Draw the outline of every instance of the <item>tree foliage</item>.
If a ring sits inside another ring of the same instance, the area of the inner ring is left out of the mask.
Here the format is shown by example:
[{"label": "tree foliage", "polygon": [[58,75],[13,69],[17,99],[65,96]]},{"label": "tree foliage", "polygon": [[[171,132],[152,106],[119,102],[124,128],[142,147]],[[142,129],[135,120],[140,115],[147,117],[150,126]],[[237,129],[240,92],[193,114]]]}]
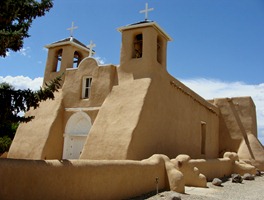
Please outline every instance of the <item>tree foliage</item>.
[{"label": "tree foliage", "polygon": [[16,51],[20,50],[23,46],[23,39],[29,37],[28,31],[33,21],[36,17],[40,17],[45,15],[45,13],[49,11],[53,4],[52,0],[41,0],[40,2],[36,0],[0,0],[0,55],[5,57],[10,48],[10,50]]},{"label": "tree foliage", "polygon": [[[44,87],[37,91],[33,91],[29,89],[25,90],[16,90],[10,85],[6,83],[0,83],[0,153],[8,150],[17,128],[20,122],[27,122],[33,119],[35,116],[28,116],[26,117],[19,114],[19,113],[28,111],[31,107],[36,108],[38,107],[40,102],[49,99],[54,99],[54,92],[60,88],[61,75],[52,81]],[[23,47],[23,40],[29,36],[28,32],[32,23],[35,18],[43,16],[53,7],[53,0],[0,0],[0,56],[5,57],[9,50],[18,51]]]},{"label": "tree foliage", "polygon": [[19,115],[19,113],[28,111],[30,108],[34,108],[34,109],[38,107],[40,102],[49,99],[54,99],[54,92],[57,91],[60,87],[61,75],[53,80],[43,88],[37,91],[33,91],[29,89],[23,90],[16,90],[10,85],[6,83],[1,83],[0,86],[0,137],[7,135],[13,139],[12,131],[16,129],[17,124],[21,122],[27,122],[33,119],[35,116],[23,116]]},{"label": "tree foliage", "polygon": [[0,154],[1,154],[9,150],[10,146],[12,142],[12,139],[10,137],[6,136],[2,137],[0,137]]}]

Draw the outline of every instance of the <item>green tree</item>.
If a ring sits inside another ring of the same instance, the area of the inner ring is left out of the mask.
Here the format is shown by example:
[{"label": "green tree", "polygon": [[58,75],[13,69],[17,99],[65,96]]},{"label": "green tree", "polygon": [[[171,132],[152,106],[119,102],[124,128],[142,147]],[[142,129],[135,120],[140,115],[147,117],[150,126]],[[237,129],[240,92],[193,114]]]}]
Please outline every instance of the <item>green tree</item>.
[{"label": "green tree", "polygon": [[7,52],[10,50],[16,51],[20,50],[23,46],[23,39],[29,37],[28,31],[34,19],[38,17],[44,16],[46,12],[47,12],[52,8],[53,4],[52,0],[41,0],[40,2],[36,0],[0,0],[0,56],[5,57]]},{"label": "green tree", "polygon": [[[34,109],[38,107],[40,102],[49,99],[54,99],[54,92],[57,91],[60,87],[61,76],[59,76],[53,80],[43,88],[41,88],[37,91],[33,91],[29,89],[23,90],[19,90],[21,89],[15,90],[10,84],[4,83],[0,83],[0,136],[8,135],[13,136],[6,133],[5,131],[13,129],[15,124],[22,122],[27,122],[33,119],[35,116],[23,116],[19,115],[19,113],[28,111],[30,108],[34,108]],[[8,126],[5,125],[8,124]]]},{"label": "green tree", "polygon": [[35,116],[24,116],[19,114],[25,112],[32,108],[36,109],[39,105],[41,101],[44,101],[48,99],[54,99],[54,92],[60,88],[61,75],[49,82],[51,83],[46,84],[44,88],[41,88],[37,91],[33,91],[29,89],[23,90],[18,89],[17,91],[14,87],[7,83],[0,83],[0,154],[8,150],[17,128],[20,122],[27,122],[33,119]]},{"label": "green tree", "polygon": [[[31,107],[35,109],[38,107],[40,102],[49,99],[54,99],[54,92],[58,90],[60,87],[61,76],[59,76],[44,87],[37,91],[33,91],[29,89],[25,90],[16,90],[10,85],[6,83],[0,83],[0,153],[8,150],[17,128],[20,122],[27,122],[33,119],[35,116],[27,116],[27,117],[19,115],[19,113],[28,111]],[[5,57],[9,50],[18,51],[23,47],[23,40],[29,36],[28,32],[33,20],[37,17],[43,16],[53,7],[53,0],[0,0],[0,56]]]}]

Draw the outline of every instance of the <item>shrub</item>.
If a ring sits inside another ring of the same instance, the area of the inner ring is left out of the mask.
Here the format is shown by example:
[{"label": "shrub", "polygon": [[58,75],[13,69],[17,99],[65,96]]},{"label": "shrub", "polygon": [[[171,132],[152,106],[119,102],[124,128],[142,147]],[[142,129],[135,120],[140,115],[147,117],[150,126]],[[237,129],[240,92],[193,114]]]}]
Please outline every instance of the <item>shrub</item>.
[{"label": "shrub", "polygon": [[0,154],[1,154],[9,150],[10,146],[12,142],[12,139],[7,136],[3,136],[5,137],[0,137]]}]

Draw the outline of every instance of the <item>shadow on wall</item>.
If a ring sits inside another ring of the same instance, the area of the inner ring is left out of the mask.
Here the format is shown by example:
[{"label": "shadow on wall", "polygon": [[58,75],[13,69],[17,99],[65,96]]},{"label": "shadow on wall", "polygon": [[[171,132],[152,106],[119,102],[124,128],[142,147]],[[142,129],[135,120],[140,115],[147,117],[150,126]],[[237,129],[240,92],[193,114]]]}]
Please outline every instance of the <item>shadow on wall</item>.
[{"label": "shadow on wall", "polygon": [[254,155],[250,144],[248,139],[248,135],[247,135],[245,127],[244,127],[240,117],[239,118],[238,112],[235,108],[234,101],[233,103],[232,99],[228,99],[228,102],[232,112],[233,116],[234,116],[240,131],[242,134],[242,135],[247,147],[250,154],[251,158],[255,160],[255,156]]},{"label": "shadow on wall", "polygon": [[264,149],[257,137],[257,130],[256,115],[255,106],[253,101],[251,97],[237,97],[233,98],[224,98],[214,99],[214,104],[219,108],[220,112],[219,145],[220,158],[226,152],[237,152],[240,160],[243,160],[253,165],[261,170],[264,170]]}]

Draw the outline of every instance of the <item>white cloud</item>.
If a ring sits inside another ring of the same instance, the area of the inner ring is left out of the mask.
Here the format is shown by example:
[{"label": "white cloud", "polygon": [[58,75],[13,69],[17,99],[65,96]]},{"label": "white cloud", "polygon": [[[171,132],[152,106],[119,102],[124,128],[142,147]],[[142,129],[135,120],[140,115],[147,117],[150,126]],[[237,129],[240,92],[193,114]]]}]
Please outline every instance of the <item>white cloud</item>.
[{"label": "white cloud", "polygon": [[219,80],[215,80],[198,78],[196,79],[182,79],[181,81],[191,89],[201,96],[206,99],[221,98],[229,97],[250,96],[251,96],[255,104],[256,108],[257,116],[258,134],[260,141],[261,139],[262,144],[264,144],[264,83],[258,84],[257,85],[242,83],[244,82],[224,82]]},{"label": "white cloud", "polygon": [[17,77],[8,76],[4,77],[0,76],[0,83],[2,82],[6,82],[12,85],[13,86],[17,89],[28,89],[28,88],[33,90],[37,90],[41,87],[43,80],[43,78],[41,77],[37,77],[39,78],[32,79],[28,77],[22,76],[15,76]]},{"label": "white cloud", "polygon": [[105,58],[102,58],[98,56],[97,57],[93,57],[98,61],[99,61],[100,64],[103,65],[105,64]]},{"label": "white cloud", "polygon": [[45,47],[42,48],[43,51],[48,52],[48,49]]},{"label": "white cloud", "polygon": [[26,48],[22,47],[24,48],[20,49],[19,54],[20,52],[20,55],[31,57],[29,54],[29,52],[31,48],[29,47],[24,47]]}]

